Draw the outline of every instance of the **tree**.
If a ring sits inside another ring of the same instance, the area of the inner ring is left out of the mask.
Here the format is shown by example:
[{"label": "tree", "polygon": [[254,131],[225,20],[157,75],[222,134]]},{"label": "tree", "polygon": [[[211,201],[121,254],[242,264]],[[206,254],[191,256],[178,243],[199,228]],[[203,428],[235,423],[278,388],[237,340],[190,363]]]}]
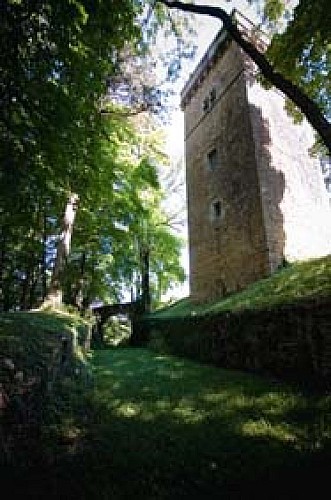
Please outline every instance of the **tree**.
[{"label": "tree", "polygon": [[[331,36],[331,9],[328,0],[300,0],[291,14],[283,9],[280,0],[269,0],[265,17],[275,33],[267,50],[267,56],[273,64],[293,82],[304,89],[308,96],[317,103],[319,107],[330,120],[331,114],[331,52],[330,48]],[[290,17],[285,29],[278,28],[279,19],[281,23],[283,17]],[[293,114],[293,106],[289,101],[287,106]],[[300,120],[300,116],[296,113],[295,117]]]},{"label": "tree", "polygon": [[[157,0],[171,9],[178,9],[187,12],[210,16],[220,19],[231,37],[252,59],[256,64],[265,78],[285,94],[298,108],[306,117],[312,126],[318,133],[331,155],[331,125],[326,116],[312,97],[316,97],[316,93],[306,92],[303,84],[312,70],[308,64],[305,75],[299,68],[299,76],[292,80],[293,72],[288,75],[290,67],[286,64],[282,66],[285,76],[281,74],[277,66],[273,66],[265,55],[249,40],[243,35],[233,19],[224,9],[218,7],[197,5],[174,0]],[[305,39],[305,43],[301,43],[301,54],[308,50],[309,44],[314,36],[320,40],[320,48],[318,52],[319,62],[323,61],[323,56],[327,57],[329,65],[329,52],[321,50],[326,39],[330,43],[329,23],[323,23],[320,27],[321,17],[325,12],[329,13],[330,9],[326,4],[326,0],[322,2],[325,8],[319,9],[320,15],[314,20],[316,0],[301,0],[298,7],[298,14],[292,23],[296,25],[295,19],[305,19],[305,24],[308,24],[310,19],[314,19],[312,23],[308,30],[308,35]],[[284,51],[271,48],[271,53],[274,53],[275,61],[284,57]],[[301,27],[290,30],[288,37],[292,40]],[[320,86],[318,92],[319,102],[328,90],[322,91]],[[308,5],[310,14],[305,14],[305,9]],[[273,0],[269,0],[270,7]],[[287,44],[289,38],[285,37]],[[329,102],[329,96],[325,99]],[[285,55],[287,50],[286,45]]]},{"label": "tree", "polygon": [[50,305],[54,307],[62,305],[62,291],[61,280],[65,267],[66,261],[70,253],[70,248],[72,236],[78,201],[78,194],[71,194],[67,201],[62,223],[62,230],[57,243],[56,256],[54,266],[52,272],[50,284],[44,305]]},{"label": "tree", "polygon": [[[85,305],[97,298],[105,302],[119,301],[127,297],[131,287],[134,300],[141,297],[144,272],[142,258],[147,248],[149,255],[148,264],[150,268],[151,297],[153,305],[157,304],[159,295],[168,289],[172,282],[177,282],[183,280],[183,271],[180,265],[181,240],[172,234],[161,206],[164,195],[159,184],[158,173],[168,161],[162,150],[162,145],[159,133],[152,133],[150,119],[148,127],[140,115],[129,121],[122,114],[113,112],[104,117],[106,133],[100,142],[99,167],[96,172],[91,172],[93,188],[80,199],[75,225],[71,254],[67,263],[63,284],[65,302],[80,306]],[[157,286],[156,269],[163,269],[162,291]],[[137,129],[137,119],[139,124],[139,133]]]},{"label": "tree", "polygon": [[[149,49],[159,26],[170,19],[159,10],[153,22],[145,25],[144,18],[147,3],[134,0],[91,2],[87,0],[41,0],[37,2],[6,0],[1,8],[0,43],[4,49],[0,55],[0,99],[1,103],[0,128],[0,192],[1,200],[0,223],[1,252],[0,256],[1,308],[29,308],[39,303],[46,294],[46,284],[50,282],[52,295],[60,296],[60,288],[65,285],[65,297],[76,303],[84,292],[87,301],[98,294],[101,288],[118,296],[123,282],[114,280],[121,274],[126,280],[130,271],[123,266],[116,273],[115,263],[121,262],[114,249],[128,245],[127,232],[133,237],[129,214],[136,220],[146,212],[139,194],[149,187],[155,189],[155,169],[146,155],[132,161],[129,150],[138,148],[139,140],[127,118],[143,110],[160,111],[160,93],[150,69],[161,61],[151,57]],[[68,226],[61,215],[71,192],[80,197],[74,232],[72,222]],[[171,50],[178,56],[191,54],[187,43],[183,40]],[[72,235],[72,258],[63,242]],[[172,80],[177,68],[170,64],[171,69],[165,79]],[[169,63],[169,53],[164,51],[162,64]],[[130,227],[130,231],[120,230],[120,226]],[[63,263],[69,265],[63,273]],[[53,279],[49,279],[53,265]],[[67,228],[63,233],[62,221]]]},{"label": "tree", "polygon": [[[81,214],[87,214],[90,201],[102,192],[116,175],[111,174],[113,168],[125,168],[125,162],[112,164],[118,150],[116,132],[112,138],[108,127],[114,127],[119,135],[123,127],[118,123],[110,122],[99,112],[110,81],[115,82],[119,97],[123,88],[130,79],[123,55],[130,54],[131,59],[147,57],[146,44],[143,40],[141,25],[137,22],[144,6],[133,0],[120,2],[98,1],[41,0],[37,2],[5,0],[1,5],[0,42],[2,49],[0,56],[0,195],[1,199],[0,224],[1,252],[0,272],[1,280],[1,308],[29,307],[45,295],[46,270],[54,256],[51,244],[61,226],[61,214],[70,193],[77,193],[81,201]],[[152,89],[148,93],[145,88],[136,99],[138,103],[145,98],[149,105],[153,105]],[[105,160],[104,149],[110,157]],[[103,179],[104,183],[101,187],[99,179]]]},{"label": "tree", "polygon": [[[70,2],[66,0],[42,0],[37,2],[8,0],[1,3],[0,43],[2,48],[0,56],[0,100],[1,104],[0,125],[0,194],[1,198],[0,229],[2,248],[1,268],[2,308],[16,307],[21,303],[34,302],[35,274],[40,274],[45,267],[45,232],[54,229],[69,192],[85,191],[89,183],[89,170],[96,167],[98,141],[103,129],[99,100],[106,90],[106,75],[121,71],[117,54],[126,45],[134,46],[139,37],[140,30],[135,23],[136,14],[132,1],[121,2],[124,12],[114,9],[108,10],[109,2]],[[18,289],[22,289],[22,300],[17,302]]]}]

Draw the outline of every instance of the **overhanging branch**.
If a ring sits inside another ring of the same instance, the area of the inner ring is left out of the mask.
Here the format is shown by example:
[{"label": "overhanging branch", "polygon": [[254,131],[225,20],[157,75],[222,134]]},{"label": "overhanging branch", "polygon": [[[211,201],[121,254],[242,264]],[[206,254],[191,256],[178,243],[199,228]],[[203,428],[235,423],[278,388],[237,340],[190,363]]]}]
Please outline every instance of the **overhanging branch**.
[{"label": "overhanging branch", "polygon": [[222,21],[224,27],[232,38],[242,49],[253,60],[260,70],[262,75],[292,101],[300,110],[305,116],[308,121],[318,133],[331,154],[331,125],[314,101],[307,96],[303,90],[278,72],[273,67],[264,54],[257,49],[254,44],[245,38],[238,28],[230,15],[224,10],[218,7],[198,5],[174,0],[157,0],[161,3],[170,8],[178,9],[187,12],[213,17]]}]

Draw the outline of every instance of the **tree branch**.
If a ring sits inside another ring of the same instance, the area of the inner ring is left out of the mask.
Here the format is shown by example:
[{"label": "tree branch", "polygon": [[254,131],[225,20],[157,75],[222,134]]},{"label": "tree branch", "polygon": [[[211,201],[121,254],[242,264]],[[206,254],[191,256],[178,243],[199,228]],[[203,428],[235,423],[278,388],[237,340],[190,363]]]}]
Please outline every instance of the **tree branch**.
[{"label": "tree branch", "polygon": [[220,19],[230,36],[255,63],[258,67],[265,78],[271,83],[285,94],[300,110],[305,116],[308,121],[318,133],[331,154],[331,125],[321,111],[316,103],[305,94],[300,88],[278,72],[273,67],[267,59],[265,55],[256,48],[255,45],[245,38],[238,28],[230,15],[224,10],[218,7],[198,5],[183,2],[175,0],[157,0],[170,8],[175,8],[184,11],[212,17]]}]

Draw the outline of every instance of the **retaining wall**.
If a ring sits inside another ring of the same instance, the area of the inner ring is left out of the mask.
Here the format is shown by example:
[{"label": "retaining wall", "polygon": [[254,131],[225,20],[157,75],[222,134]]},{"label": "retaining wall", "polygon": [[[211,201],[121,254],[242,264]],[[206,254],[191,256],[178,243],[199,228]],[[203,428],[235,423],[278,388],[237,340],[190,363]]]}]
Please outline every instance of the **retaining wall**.
[{"label": "retaining wall", "polygon": [[258,311],[227,312],[212,316],[193,316],[182,319],[144,319],[145,330],[148,334],[148,345],[154,349],[164,352],[184,356],[204,362],[209,362],[222,367],[248,370],[311,384],[331,385],[331,299],[312,301]]}]

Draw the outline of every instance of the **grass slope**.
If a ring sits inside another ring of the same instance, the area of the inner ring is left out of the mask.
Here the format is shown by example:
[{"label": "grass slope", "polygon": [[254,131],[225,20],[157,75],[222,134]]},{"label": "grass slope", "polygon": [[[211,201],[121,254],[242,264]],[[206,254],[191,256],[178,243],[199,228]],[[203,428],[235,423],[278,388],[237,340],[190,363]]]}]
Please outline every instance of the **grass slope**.
[{"label": "grass slope", "polygon": [[[83,351],[77,347],[73,358],[64,359],[61,349],[65,337],[70,346],[74,339],[84,338],[88,330],[88,324],[79,317],[64,313],[44,312],[16,312],[0,314],[0,463],[14,460],[15,463],[28,462],[35,456],[34,451],[39,454],[39,445],[35,446],[35,439],[42,431],[44,420],[48,418],[49,389],[54,384],[59,373],[59,363],[69,362],[61,365],[62,370],[66,369],[82,369]],[[31,457],[25,456],[28,448],[31,452]]]},{"label": "grass slope", "polygon": [[23,371],[23,375],[30,371],[35,371],[38,365],[43,366],[48,363],[48,359],[49,351],[47,347],[52,344],[52,335],[60,335],[65,332],[72,335],[79,332],[87,327],[87,323],[77,316],[64,313],[44,312],[16,312],[0,314],[0,384],[6,372],[1,361],[8,359],[14,363],[16,370]]},{"label": "grass slope", "polygon": [[3,492],[10,485],[8,498],[41,498],[166,500],[175,499],[224,499],[247,498],[252,499],[323,498],[323,486],[328,486],[331,430],[331,396],[308,396],[282,384],[239,372],[218,369],[169,356],[161,356],[144,349],[113,349],[93,352],[94,387],[91,391],[76,384],[63,387],[63,404],[58,406],[48,433],[47,443],[41,439],[38,445],[44,447],[44,458],[28,469],[6,470],[2,484]]},{"label": "grass slope", "polygon": [[182,299],[173,305],[157,311],[150,316],[158,318],[184,317],[188,315],[201,315],[218,313],[224,311],[248,309],[262,309],[284,304],[288,304],[307,299],[322,299],[327,297],[331,297],[331,255],[329,256],[290,265],[276,272],[270,277],[261,280],[249,286],[244,291],[229,296],[220,300],[201,305],[197,305],[192,303],[189,298]]}]

